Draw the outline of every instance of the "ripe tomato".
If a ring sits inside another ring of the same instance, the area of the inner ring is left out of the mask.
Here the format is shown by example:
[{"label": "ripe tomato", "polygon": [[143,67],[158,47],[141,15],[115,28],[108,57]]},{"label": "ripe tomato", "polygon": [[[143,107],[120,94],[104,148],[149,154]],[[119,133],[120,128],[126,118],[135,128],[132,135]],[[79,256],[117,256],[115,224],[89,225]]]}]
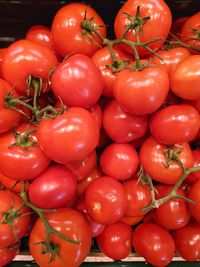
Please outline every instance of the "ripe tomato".
[{"label": "ripe tomato", "polygon": [[[167,165],[168,161],[164,153],[167,153],[168,147],[157,142],[153,137],[148,137],[144,142],[141,147],[139,156],[142,167],[143,165],[144,171],[154,180],[166,184],[175,184],[181,176],[183,171],[181,166],[176,162],[172,162],[169,166]],[[179,154],[179,158],[185,166],[187,170],[192,167],[194,163],[193,159],[192,152],[188,143],[179,143],[181,144],[176,144],[170,149],[174,149]]]},{"label": "ripe tomato", "polygon": [[38,176],[33,181],[30,185],[28,194],[31,202],[36,206],[42,209],[56,209],[68,204],[73,198],[76,192],[77,183],[76,180],[76,176],[65,168],[64,166],[58,165],[53,165],[46,169],[43,173]]},{"label": "ripe tomato", "polygon": [[5,97],[10,93],[13,97],[18,97],[18,95],[16,91],[12,88],[10,84],[2,79],[0,79],[0,133],[6,132],[12,128],[17,126],[21,118],[21,114],[18,112],[14,110],[7,108],[6,107]]},{"label": "ripe tomato", "polygon": [[143,221],[141,220],[145,217],[143,215],[139,216],[126,216],[126,215],[120,219],[120,222],[123,222],[131,226],[136,225],[141,221]]},{"label": "ripe tomato", "polygon": [[20,247],[20,243],[17,243],[7,248],[0,249],[0,266],[4,266],[10,263],[15,257],[19,252]]},{"label": "ripe tomato", "polygon": [[2,65],[4,58],[4,56],[6,52],[7,48],[0,48],[0,78],[2,78],[3,77],[2,72]]},{"label": "ripe tomato", "polygon": [[76,107],[70,108],[64,113],[55,119],[48,118],[41,121],[37,129],[38,143],[45,154],[49,157],[55,161],[59,163],[65,164],[69,162],[78,161],[83,159],[90,153],[94,150],[98,142],[99,138],[99,131],[98,126],[96,122],[90,113],[86,110],[82,108]]},{"label": "ripe tomato", "polygon": [[103,232],[97,238],[97,243],[101,251],[107,256],[115,260],[120,260],[125,258],[130,254],[132,246],[131,243],[132,230],[130,226],[128,224],[121,222],[117,222],[106,226]]},{"label": "ripe tomato", "polygon": [[200,224],[193,220],[191,220],[188,224],[180,229],[173,231],[173,236],[175,243],[176,249],[182,258],[183,258],[187,261],[191,261],[191,262],[200,260]]},{"label": "ripe tomato", "polygon": [[[6,176],[1,173],[0,174],[0,183],[8,189],[15,193],[21,193],[23,189],[24,181],[20,181],[10,178]],[[28,191],[29,187],[29,183],[30,182],[26,181],[26,191]]]},{"label": "ripe tomato", "polygon": [[190,204],[190,210],[194,218],[200,223],[200,196],[199,192],[200,184],[200,180],[197,180],[196,182],[192,184],[192,185],[189,189],[188,198],[194,201],[194,204]]},{"label": "ripe tomato", "polygon": [[[186,181],[188,183],[193,183],[198,180],[200,180],[200,171],[195,171],[197,172],[194,172],[187,176]],[[200,149],[196,149],[192,150],[193,160],[194,158],[194,163],[193,167],[200,166]]]},{"label": "ripe tomato", "polygon": [[[156,207],[155,212],[154,214],[156,223],[165,228],[168,230],[177,229],[181,229],[179,228],[183,227],[189,222],[191,215],[189,208],[189,206],[187,202],[179,198],[172,198],[172,199],[163,204],[157,208]],[[156,186],[158,193],[157,197],[160,198],[164,197],[170,193],[173,187],[169,185],[162,185],[160,184]],[[186,197],[186,195],[184,191],[180,188],[179,188],[177,192],[180,195]]]},{"label": "ripe tomato", "polygon": [[[108,65],[113,63],[112,60],[110,52],[108,46],[106,46],[98,50],[93,54],[92,59],[96,65],[100,70],[104,81],[103,95],[107,97],[113,98],[113,84],[115,80],[116,77],[115,74],[109,66],[108,68]],[[114,47],[114,52],[117,60],[120,61],[126,61],[130,60],[130,56],[129,56],[123,52],[120,48],[116,47]]]},{"label": "ripe tomato", "polygon": [[46,229],[41,219],[38,219],[32,230],[30,234],[29,243],[29,247],[31,254],[36,262],[39,266],[50,267],[75,267],[80,266],[89,252],[91,245],[91,235],[89,227],[87,223],[82,214],[77,211],[67,208],[59,209],[55,212],[44,214],[51,227],[72,240],[79,242],[81,244],[74,244],[67,242],[54,234],[50,238],[52,244],[57,245],[59,249],[58,253],[52,261],[50,261],[50,252],[43,253],[45,246],[41,243],[46,241]]},{"label": "ripe tomato", "polygon": [[135,115],[146,115],[151,113],[157,110],[163,103],[168,93],[169,89],[169,79],[168,75],[165,71],[158,67],[154,66],[150,66],[140,71],[133,71],[129,69],[125,69],[120,72],[116,75],[116,79],[114,83],[114,96],[116,100],[123,109],[129,113]]},{"label": "ripe tomato", "polygon": [[23,202],[21,198],[14,193],[10,191],[4,190],[0,190],[0,249],[8,247],[15,243],[25,235],[27,231],[30,220],[30,209],[26,207],[23,207],[17,214],[22,216],[15,216],[14,213],[18,208],[22,206]]},{"label": "ripe tomato", "polygon": [[171,105],[160,110],[155,113],[151,118],[149,126],[150,126],[151,133],[156,140],[161,143],[169,145],[172,144],[184,142],[191,142],[196,136],[200,128],[200,115],[196,109],[189,105],[183,104],[177,105]]},{"label": "ripe tomato", "polygon": [[133,178],[126,181],[125,180],[124,186],[126,191],[127,205],[126,213],[124,213],[128,216],[135,216],[133,217],[140,216],[144,216],[144,212],[141,210],[145,207],[151,202],[151,193],[150,189],[146,186],[143,186],[141,182],[138,179],[134,178]]},{"label": "ripe tomato", "polygon": [[[92,26],[103,26],[96,29],[104,38],[106,35],[106,28],[104,23],[100,16],[96,12],[93,8],[88,5],[81,3],[70,3],[61,8],[55,15],[52,24],[52,28],[51,28],[53,44],[55,48],[56,52],[57,52],[64,57],[71,53],[79,53],[84,54],[90,56],[98,49],[101,44],[101,42],[92,32],[91,36],[94,41],[91,40],[88,36],[83,34],[81,24],[83,22],[85,15],[87,20],[92,19]],[[67,45],[65,44],[67,39]]]},{"label": "ripe tomato", "polygon": [[14,86],[17,91],[22,94],[25,94],[27,89],[27,80],[31,74],[33,76],[40,77],[43,81],[47,81],[49,73],[52,68],[56,67],[58,63],[56,57],[52,51],[34,42],[24,39],[25,40],[20,40],[13,43],[7,48],[2,65],[2,71],[4,79]]},{"label": "ripe tomato", "polygon": [[[163,38],[158,41],[152,43],[148,46],[154,50],[160,48],[165,41],[169,33],[171,27],[172,19],[172,15],[170,10],[166,3],[162,0],[130,0],[125,3],[119,11],[115,19],[114,26],[115,34],[117,38],[121,38],[124,32],[126,27],[131,23],[127,15],[128,14],[135,17],[136,13],[137,7],[140,6],[140,13],[142,18],[149,17],[151,18],[143,24],[142,30],[139,34],[141,42],[147,42],[156,38],[161,37]],[[136,30],[132,29],[127,33],[126,39],[131,41],[136,42]],[[142,48],[138,48],[139,54],[142,56],[149,54],[150,52],[141,47]],[[123,46],[124,49],[132,54],[132,49],[127,46]]]},{"label": "ripe tomato", "polygon": [[108,176],[110,176],[118,180],[125,180],[129,178],[134,174],[135,174],[138,168],[139,162],[138,155],[135,149],[132,145],[128,144],[121,144],[113,143],[105,148],[100,157],[100,165],[103,172]]},{"label": "ripe tomato", "polygon": [[101,129],[103,117],[103,113],[101,108],[99,104],[96,103],[96,104],[92,106],[89,110],[92,116],[93,116],[97,123],[99,127],[99,129]]},{"label": "ripe tomato", "polygon": [[170,87],[173,93],[180,97],[184,99],[192,100],[196,100],[200,98],[200,87],[199,83],[200,63],[200,55],[192,55],[187,58],[183,61],[179,63],[177,67],[174,71],[170,73]]},{"label": "ripe tomato", "polygon": [[108,103],[104,111],[103,116],[103,125],[106,132],[109,137],[114,141],[118,143],[127,143],[137,139],[143,136],[147,130],[148,124],[148,117],[146,116],[142,116],[132,115],[124,111],[117,102],[118,101],[113,100]]},{"label": "ripe tomato", "polygon": [[87,187],[85,195],[85,200],[86,208],[90,217],[95,221],[99,223],[106,224],[110,224],[116,222],[124,216],[127,205],[125,190],[124,186],[120,182],[113,178],[105,176],[96,179]]},{"label": "ripe tomato", "polygon": [[151,223],[143,223],[136,227],[136,228],[134,232],[133,231],[132,242],[133,246],[136,252],[145,258],[146,261],[155,266],[166,266],[171,262],[175,252],[175,245],[172,237],[167,230],[166,230],[155,224]]}]

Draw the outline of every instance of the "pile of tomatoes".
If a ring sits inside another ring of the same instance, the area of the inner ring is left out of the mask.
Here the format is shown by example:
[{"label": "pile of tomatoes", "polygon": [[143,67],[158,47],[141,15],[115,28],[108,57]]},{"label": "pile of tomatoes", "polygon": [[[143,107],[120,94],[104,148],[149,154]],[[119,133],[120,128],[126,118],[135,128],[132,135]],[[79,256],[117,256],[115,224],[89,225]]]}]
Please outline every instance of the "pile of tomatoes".
[{"label": "pile of tomatoes", "polygon": [[55,15],[51,29],[37,24],[29,29],[24,39],[13,42],[9,47],[0,50],[0,234],[0,266],[7,264],[19,253],[21,237],[29,236],[29,251],[38,265],[44,267],[79,267],[90,251],[94,237],[100,250],[107,256],[114,260],[125,259],[133,250],[154,266],[168,266],[176,252],[187,261],[200,261],[200,152],[199,146],[200,129],[200,12],[173,22],[170,10],[164,0],[127,0],[116,16],[114,23],[115,39],[110,41],[106,34],[106,25],[100,16],[92,7],[82,3],[70,3],[62,7]]}]

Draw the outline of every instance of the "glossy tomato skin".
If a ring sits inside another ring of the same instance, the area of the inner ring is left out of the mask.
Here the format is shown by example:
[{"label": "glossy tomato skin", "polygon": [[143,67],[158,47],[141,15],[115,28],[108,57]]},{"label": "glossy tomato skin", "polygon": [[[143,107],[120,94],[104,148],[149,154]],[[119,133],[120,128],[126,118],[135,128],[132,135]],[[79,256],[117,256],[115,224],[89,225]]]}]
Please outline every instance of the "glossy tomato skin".
[{"label": "glossy tomato skin", "polygon": [[128,143],[139,138],[143,136],[147,130],[148,124],[148,117],[146,116],[142,116],[132,115],[124,111],[117,102],[118,101],[113,100],[108,103],[104,111],[103,116],[103,125],[105,130],[107,134],[114,142],[119,143]]},{"label": "glossy tomato skin", "polygon": [[2,79],[0,79],[0,133],[1,133],[5,132],[18,125],[22,117],[20,113],[14,110],[6,108],[5,105],[5,98],[10,92],[13,97],[18,97],[18,95],[14,88],[12,88],[12,87],[9,83]]},{"label": "glossy tomato skin", "polygon": [[68,162],[78,161],[83,159],[90,153],[94,150],[98,142],[99,138],[99,131],[97,123],[87,110],[77,107],[70,108],[64,113],[55,119],[45,119],[40,122],[37,131],[38,143],[45,154],[56,162],[64,164]]},{"label": "glossy tomato skin", "polygon": [[[154,214],[156,223],[168,230],[179,229],[183,227],[189,222],[191,215],[191,214],[188,203],[186,201],[179,198],[172,198],[172,199],[163,204],[157,208],[156,207],[155,212]],[[164,197],[170,193],[173,187],[169,185],[161,185],[161,184],[156,186],[156,188],[158,192],[158,197],[160,198]],[[186,195],[184,191],[180,188],[179,188],[177,192],[180,195],[186,197]]]},{"label": "glossy tomato skin", "polygon": [[142,209],[150,204],[151,200],[151,192],[148,187],[144,185],[143,187],[142,183],[139,180],[135,178],[132,178],[126,181],[125,180],[124,186],[126,191],[127,203],[126,216],[133,216],[135,217],[140,216],[144,216],[144,211],[143,213]]},{"label": "glossy tomato skin", "polygon": [[194,218],[200,223],[200,196],[199,192],[200,184],[200,180],[197,180],[196,182],[192,184],[192,185],[189,189],[188,198],[194,201],[195,204],[190,204],[190,210]]},{"label": "glossy tomato skin", "polygon": [[101,129],[103,117],[103,113],[102,109],[99,104],[96,103],[96,104],[92,106],[89,110],[91,114],[94,118],[96,120],[97,124],[99,127],[99,129]]},{"label": "glossy tomato skin", "polygon": [[144,257],[146,261],[155,266],[166,266],[171,262],[175,252],[175,245],[172,237],[169,233],[168,231],[153,223],[143,223],[136,227],[136,228],[132,236],[132,243],[134,248],[136,252]]},{"label": "glossy tomato skin", "polygon": [[[172,21],[172,17],[171,12],[169,8],[165,2],[161,0],[139,0],[133,1],[131,0],[126,2],[119,11],[115,19],[114,26],[115,34],[117,38],[121,38],[121,37],[125,30],[125,27],[130,24],[130,20],[128,18],[127,14],[134,16],[136,16],[136,11],[138,6],[140,6],[140,13],[142,18],[149,17],[151,18],[144,24],[139,36],[141,42],[146,42],[159,37],[162,37],[162,39],[151,44],[148,46],[153,50],[161,47],[167,37],[169,33]],[[136,42],[136,34],[134,29],[130,30],[126,36],[126,39],[132,41]],[[146,55],[151,53],[143,48],[138,49],[140,56]],[[133,49],[127,46],[122,47],[131,54]]]},{"label": "glossy tomato skin", "polygon": [[100,45],[101,45],[101,41],[92,33],[92,37],[95,41],[93,41],[86,35],[83,36],[81,24],[86,14],[86,19],[94,18],[92,25],[95,26],[103,26],[96,30],[104,37],[106,36],[106,28],[104,23],[100,16],[96,12],[93,8],[88,5],[81,3],[70,3],[61,8],[55,15],[53,20],[51,29],[52,35],[53,44],[55,48],[56,52],[57,52],[64,57],[72,53],[79,53],[84,54],[90,56],[97,50],[98,50]]},{"label": "glossy tomato skin", "polygon": [[0,249],[0,266],[4,266],[10,263],[15,257],[19,252],[20,246],[20,244],[18,243],[11,246],[11,247]]},{"label": "glossy tomato skin", "polygon": [[51,253],[41,254],[44,248],[41,242],[46,242],[46,230],[44,225],[40,218],[38,219],[32,230],[30,234],[29,242],[29,246],[31,254],[36,262],[39,266],[52,267],[76,267],[80,266],[89,252],[91,245],[91,233],[87,223],[82,214],[77,211],[67,208],[63,208],[56,211],[56,212],[45,214],[45,216],[52,228],[58,231],[72,240],[80,242],[79,245],[67,242],[60,238],[55,235],[51,235],[51,242],[59,246],[59,258],[57,255],[50,263],[49,259]]},{"label": "glossy tomato skin", "polygon": [[129,144],[121,144],[113,143],[109,145],[105,148],[105,150],[101,153],[100,160],[100,165],[103,172],[108,176],[110,176],[118,180],[125,180],[129,178],[134,174],[135,174],[138,168],[139,162],[138,155],[134,147]]},{"label": "glossy tomato skin", "polygon": [[158,67],[154,66],[151,66],[139,71],[133,71],[129,69],[125,69],[116,75],[116,79],[114,83],[114,96],[116,100],[123,109],[127,112],[134,115],[147,115],[156,111],[163,103],[168,93],[169,89],[169,79],[168,75],[165,71]]},{"label": "glossy tomato skin", "polygon": [[[113,84],[115,80],[116,76],[115,74],[110,67],[107,66],[113,63],[112,60],[108,46],[106,46],[98,50],[93,54],[92,59],[93,61],[100,70],[104,81],[103,95],[110,98],[113,98]],[[123,52],[123,50],[117,47],[114,47],[115,57],[116,55],[117,60],[130,61],[130,56]]]},{"label": "glossy tomato skin", "polygon": [[[195,171],[197,172],[194,172],[188,175],[186,179],[186,182],[190,184],[194,183],[195,181],[200,180],[200,171]],[[195,167],[200,166],[200,149],[193,149],[192,152],[193,157],[194,161],[194,163],[193,167]]]},{"label": "glossy tomato skin", "polygon": [[70,106],[89,108],[93,106],[98,100],[102,93],[103,89],[103,80],[100,71],[91,59],[91,58],[85,55],[77,54],[70,56],[58,66],[58,67],[53,73],[51,77],[51,86],[54,93],[58,98],[59,96],[65,105]]},{"label": "glossy tomato skin", "polygon": [[180,97],[184,99],[191,100],[196,100],[200,98],[200,92],[199,88],[200,88],[199,82],[200,62],[200,55],[192,55],[180,63],[174,71],[170,73],[170,87],[173,93]]},{"label": "glossy tomato skin", "polygon": [[73,198],[75,194],[77,185],[76,176],[65,168],[64,166],[58,165],[54,165],[47,168],[43,173],[38,176],[34,180],[30,185],[28,194],[31,202],[36,206],[42,209],[56,209],[68,204]]},{"label": "glossy tomato skin", "polygon": [[[20,217],[18,217],[14,219],[13,224],[13,229],[10,224],[2,222],[3,218],[3,213],[4,213],[8,212],[12,207],[14,211],[16,210],[21,206],[23,202],[21,198],[14,193],[10,191],[4,190],[0,190],[0,243],[0,249],[2,249],[10,246],[15,243],[25,235],[27,231],[30,220],[30,209],[27,207],[22,208],[18,213],[23,215]],[[14,233],[15,230],[15,235]]]},{"label": "glossy tomato skin", "polygon": [[[167,168],[167,160],[164,154],[168,148],[168,147],[157,142],[153,137],[148,137],[144,142],[141,147],[139,156],[141,164],[144,170],[153,180],[166,184],[170,184],[172,185],[176,183],[182,174],[182,169],[178,163],[174,162]],[[192,152],[188,143],[179,143],[181,144],[176,144],[172,147],[175,151],[180,153],[179,158],[185,166],[187,170],[192,167],[194,163]]]},{"label": "glossy tomato skin", "polygon": [[33,76],[40,77],[43,81],[47,81],[49,73],[51,69],[57,66],[58,62],[56,57],[52,51],[34,42],[24,39],[12,43],[12,44],[8,47],[3,60],[2,69],[4,79],[14,86],[17,91],[22,94],[25,94],[27,89],[27,80],[30,75]]},{"label": "glossy tomato skin", "polygon": [[97,238],[97,242],[98,246],[103,253],[107,256],[115,260],[119,260],[125,258],[130,254],[132,245],[131,244],[132,229],[129,225],[122,222],[117,222],[113,224],[111,224],[106,226],[103,232]]},{"label": "glossy tomato skin", "polygon": [[[30,134],[30,139],[35,143],[28,148],[24,148],[20,146],[14,144],[16,143],[16,139],[13,132],[9,132],[0,136],[0,151],[1,149],[0,158],[0,172],[6,176],[18,180],[30,180],[36,177],[46,169],[50,163],[50,159],[41,151],[40,147],[36,144],[37,138],[35,133]],[[26,132],[37,128],[33,125],[25,123],[18,126],[15,131],[20,134],[24,134]]]},{"label": "glossy tomato skin", "polygon": [[173,231],[173,236],[175,243],[176,249],[182,258],[183,258],[187,261],[196,261],[200,259],[200,224],[193,220],[191,220],[188,224],[180,229]]},{"label": "glossy tomato skin", "polygon": [[197,110],[193,106],[182,104],[177,105],[171,105],[162,109],[158,111],[152,116],[149,124],[151,133],[158,142],[168,145],[177,143],[186,142],[191,142],[196,136],[199,130],[200,126],[200,116]]},{"label": "glossy tomato skin", "polygon": [[125,190],[122,184],[114,178],[106,176],[101,177],[96,179],[87,187],[85,195],[85,200],[86,208],[90,217],[95,221],[99,223],[106,224],[110,224],[118,221],[122,217],[124,216],[127,205],[126,195],[125,194]]}]

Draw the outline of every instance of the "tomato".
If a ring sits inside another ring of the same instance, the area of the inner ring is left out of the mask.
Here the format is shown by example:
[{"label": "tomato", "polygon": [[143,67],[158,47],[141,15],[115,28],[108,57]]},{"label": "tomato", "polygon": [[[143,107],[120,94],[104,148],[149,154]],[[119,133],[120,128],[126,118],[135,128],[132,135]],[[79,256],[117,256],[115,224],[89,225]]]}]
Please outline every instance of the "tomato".
[{"label": "tomato", "polygon": [[192,184],[192,185],[189,189],[188,198],[194,201],[194,204],[190,204],[190,210],[194,218],[200,223],[200,196],[199,192],[200,184],[200,180],[197,180],[196,182]]},{"label": "tomato", "polygon": [[150,189],[146,186],[143,186],[141,182],[137,179],[135,178],[133,178],[126,181],[125,180],[124,186],[126,191],[127,205],[126,213],[124,213],[128,216],[135,216],[133,217],[140,216],[144,216],[144,212],[141,210],[145,207],[150,204],[151,200],[151,193]]},{"label": "tomato", "polygon": [[113,100],[108,103],[104,111],[103,116],[103,125],[106,132],[109,137],[114,141],[118,143],[127,143],[137,139],[141,137],[146,133],[148,125],[148,117],[146,116],[142,116],[132,115],[124,111],[117,102],[118,101]]},{"label": "tomato", "polygon": [[191,55],[190,51],[186,48],[182,47],[176,47],[169,50],[160,50],[156,51],[156,54],[160,56],[162,59],[162,60],[157,57],[158,56],[153,56],[151,60],[156,64],[162,67],[169,73],[172,71],[174,71],[178,64]]},{"label": "tomato", "polygon": [[[130,0],[125,3],[119,11],[115,19],[114,26],[115,34],[117,38],[121,38],[124,32],[126,27],[131,23],[127,15],[128,14],[134,17],[136,16],[137,7],[140,6],[140,13],[142,18],[149,17],[151,18],[143,24],[142,30],[139,34],[140,42],[147,42],[156,38],[162,37],[162,39],[158,41],[152,43],[148,46],[154,50],[161,47],[165,41],[169,33],[171,27],[172,19],[172,15],[170,10],[166,3],[162,0]],[[136,42],[136,29],[131,29],[126,36],[126,39],[131,41]],[[141,57],[151,53],[143,48],[142,48],[137,48]],[[132,54],[132,48],[123,46],[124,49]]]},{"label": "tomato", "polygon": [[9,83],[2,79],[0,79],[0,133],[6,132],[19,124],[21,118],[21,114],[18,112],[14,110],[7,108],[6,109],[6,104],[5,97],[10,94],[14,97],[18,97],[18,96],[17,92],[13,89]]},{"label": "tomato", "polygon": [[[97,66],[100,70],[103,77],[104,83],[103,93],[102,94],[107,97],[113,98],[113,84],[115,80],[116,77],[114,72],[113,72],[111,67],[108,67],[108,65],[113,64],[111,56],[108,46],[106,46],[98,50],[93,54],[92,59]],[[114,47],[114,52],[117,60],[120,61],[130,61],[130,56],[129,56],[123,52],[120,48],[116,47]],[[113,69],[115,66],[113,65]]]},{"label": "tomato", "polygon": [[[191,216],[188,203],[182,199],[178,198],[171,198],[173,199],[169,200],[157,208],[155,210],[155,215],[154,213],[156,223],[165,228],[168,230],[176,229],[180,229],[180,228],[185,226],[189,221]],[[156,186],[157,192],[158,190],[158,195],[156,195],[157,198],[161,198],[164,197],[170,193],[173,187],[169,185],[161,185],[161,184]],[[184,191],[180,188],[179,188],[177,192],[180,195],[186,197],[186,195]]]},{"label": "tomato", "polygon": [[4,56],[6,52],[7,48],[0,48],[0,78],[2,78],[3,77],[2,72],[2,65],[4,58]]},{"label": "tomato", "polygon": [[30,185],[28,194],[31,202],[36,206],[42,209],[56,209],[68,204],[73,198],[75,194],[76,190],[76,176],[69,171],[63,166],[57,165],[53,165],[46,169],[43,173],[38,176],[34,180]]},{"label": "tomato", "polygon": [[185,226],[180,229],[173,231],[173,236],[175,243],[176,249],[182,258],[186,260],[187,261],[191,261],[191,262],[195,261],[200,260],[200,224],[193,220],[192,220]]},{"label": "tomato", "polygon": [[[139,156],[140,158],[140,162],[143,167],[144,171],[154,180],[166,184],[175,184],[182,175],[182,167],[178,163],[174,161],[169,164],[167,159],[164,153],[168,153],[167,152],[169,148],[165,145],[159,143],[152,137],[148,137],[144,142],[141,147]],[[174,150],[179,154],[179,158],[185,166],[187,170],[192,167],[194,163],[193,159],[192,152],[188,143],[179,143],[181,144],[176,144],[170,148]]]},{"label": "tomato", "polygon": [[[193,183],[198,180],[200,180],[200,171],[195,171],[197,172],[194,172],[188,175],[186,179],[186,182],[189,183]],[[193,167],[200,166],[200,149],[196,149],[192,150],[193,160],[194,158],[194,163]]]},{"label": "tomato", "polygon": [[99,104],[96,103],[96,104],[92,106],[89,110],[92,116],[93,116],[97,123],[99,127],[99,129],[101,128],[102,124],[103,117],[103,113],[101,108]]},{"label": "tomato", "polygon": [[114,83],[114,96],[116,100],[123,109],[129,113],[135,115],[146,115],[151,113],[157,110],[163,103],[168,93],[169,89],[169,78],[167,73],[160,68],[155,66],[150,66],[139,71],[133,71],[129,69],[125,69],[116,75],[116,79]]},{"label": "tomato", "polygon": [[13,43],[7,48],[2,65],[2,71],[4,79],[14,86],[17,91],[22,94],[25,94],[27,87],[27,80],[31,74],[33,76],[40,77],[43,81],[47,81],[49,73],[52,68],[56,67],[58,63],[56,57],[52,51],[34,42],[24,39],[25,40],[20,40]]},{"label": "tomato", "polygon": [[96,166],[97,158],[96,152],[95,150],[93,151],[83,159],[79,161],[74,162],[70,162],[66,164],[67,169],[68,169],[75,175],[78,182],[79,182],[87,177],[95,167]]},{"label": "tomato", "polygon": [[196,109],[189,105],[183,104],[177,105],[171,105],[160,110],[155,113],[151,118],[149,126],[150,126],[151,133],[156,140],[161,143],[169,145],[172,144],[184,142],[191,142],[196,136],[200,128],[200,115]]},{"label": "tomato", "polygon": [[131,226],[138,224],[141,220],[142,222],[143,217],[144,217],[143,215],[139,216],[126,216],[126,215],[120,219],[120,221],[125,223]]},{"label": "tomato", "polygon": [[[13,192],[17,193],[21,193],[23,189],[24,181],[20,181],[10,178],[6,176],[1,173],[0,174],[0,181],[2,185],[6,187],[6,189],[8,189],[12,191]],[[29,184],[28,181],[24,182],[26,183],[26,190],[27,192],[29,188]]]},{"label": "tomato", "polygon": [[[91,40],[88,36],[83,34],[81,25],[86,15],[86,19],[89,20],[92,18],[92,26],[103,26],[98,28],[97,29],[98,33],[105,37],[106,35],[106,28],[104,23],[100,16],[96,12],[93,8],[88,5],[81,3],[70,3],[59,9],[54,18],[52,24],[52,28],[51,28],[53,44],[55,48],[56,52],[57,52],[64,57],[72,53],[79,53],[84,54],[90,56],[97,50],[98,50],[100,45],[101,45],[101,41],[92,32],[91,36],[93,40]],[[65,44],[67,39],[67,45]]]},{"label": "tomato", "polygon": [[127,203],[124,186],[120,182],[113,178],[105,176],[96,179],[87,187],[85,195],[85,202],[87,211],[90,217],[95,221],[99,223],[106,224],[110,224],[116,222],[124,216],[127,205]]},{"label": "tomato", "polygon": [[134,248],[137,253],[144,257],[147,262],[155,266],[166,266],[171,262],[175,252],[175,245],[172,237],[167,230],[166,230],[155,224],[151,223],[143,223],[136,227],[135,231],[133,233],[132,239],[132,243]]},{"label": "tomato", "polygon": [[190,100],[182,99],[182,103],[191,105],[192,106],[200,113],[200,99],[192,100]]},{"label": "tomato", "polygon": [[0,249],[5,248],[15,243],[25,235],[27,231],[30,220],[30,209],[26,207],[24,207],[17,212],[17,214],[22,216],[16,216],[16,213],[14,216],[14,213],[18,208],[22,206],[23,202],[19,196],[18,196],[14,193],[10,191],[2,190],[0,190]]},{"label": "tomato", "polygon": [[185,59],[184,61],[180,62],[176,69],[172,72],[170,74],[170,87],[173,93],[180,97],[184,99],[191,100],[196,100],[200,98],[199,80],[200,64],[200,55],[192,55]]},{"label": "tomato", "polygon": [[69,162],[78,161],[83,159],[90,153],[94,150],[98,142],[99,138],[99,131],[97,123],[87,110],[77,107],[71,107],[66,112],[54,119],[50,118],[45,119],[40,122],[38,126],[37,131],[38,143],[45,154],[49,157],[55,161],[59,163],[65,164]]},{"label": "tomato", "polygon": [[15,257],[19,252],[20,244],[18,243],[15,244],[7,248],[0,249],[0,266],[4,266],[10,263]]},{"label": "tomato", "polygon": [[118,260],[126,258],[130,253],[131,251],[131,246],[132,248],[131,242],[132,230],[130,226],[122,222],[117,222],[113,224],[111,224],[106,226],[103,232],[97,238],[97,243],[101,251],[107,256],[115,260]]},{"label": "tomato", "polygon": [[52,261],[50,261],[50,252],[43,253],[45,246],[41,243],[46,241],[46,229],[41,219],[38,219],[31,232],[29,240],[29,246],[30,252],[36,262],[39,266],[48,267],[76,267],[80,266],[89,252],[91,245],[91,235],[89,227],[87,223],[82,214],[77,211],[67,208],[59,209],[55,212],[44,214],[51,227],[72,240],[79,242],[81,244],[74,244],[67,242],[54,234],[50,236],[50,240],[53,245],[57,245],[59,249],[58,253]]},{"label": "tomato", "polygon": [[100,165],[103,172],[108,176],[110,176],[118,180],[125,180],[129,178],[134,174],[135,174],[138,168],[139,162],[138,155],[134,147],[129,144],[121,144],[113,143],[105,148],[100,157]]}]

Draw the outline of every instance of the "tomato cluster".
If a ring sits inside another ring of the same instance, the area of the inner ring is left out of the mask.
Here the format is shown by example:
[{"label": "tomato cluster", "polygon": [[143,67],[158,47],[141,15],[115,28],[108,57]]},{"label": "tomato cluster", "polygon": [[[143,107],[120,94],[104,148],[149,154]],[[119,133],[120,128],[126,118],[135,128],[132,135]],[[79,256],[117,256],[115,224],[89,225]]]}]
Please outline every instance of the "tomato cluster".
[{"label": "tomato cluster", "polygon": [[100,250],[107,256],[115,260],[126,259],[132,250],[144,257],[146,261],[156,266],[167,266],[172,260],[175,252],[188,261],[200,260],[200,152],[199,146],[200,129],[200,11],[188,18],[173,22],[170,9],[163,0],[127,0],[117,14],[114,22],[115,40],[108,40],[104,21],[92,7],[82,3],[70,3],[61,8],[55,15],[51,29],[41,25],[36,25],[30,28],[24,39],[13,42],[10,46],[0,51],[0,238],[0,266],[4,266],[18,254],[21,237],[29,236],[29,250],[38,265],[44,267],[76,267],[81,265],[91,248],[92,238],[95,238]]}]

